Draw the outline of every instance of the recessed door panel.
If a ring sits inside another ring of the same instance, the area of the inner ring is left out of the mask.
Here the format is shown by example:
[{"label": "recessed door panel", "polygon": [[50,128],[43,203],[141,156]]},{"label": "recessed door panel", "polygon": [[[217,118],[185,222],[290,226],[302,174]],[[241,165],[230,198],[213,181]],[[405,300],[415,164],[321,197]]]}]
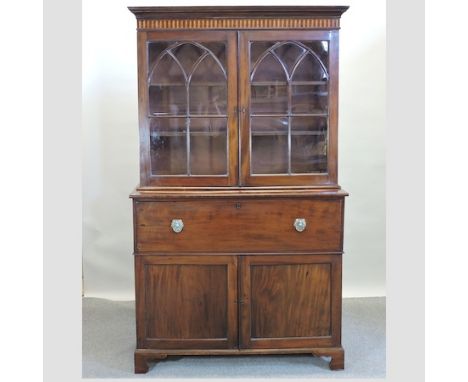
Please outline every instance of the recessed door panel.
[{"label": "recessed door panel", "polygon": [[203,348],[225,349],[235,347],[237,343],[237,260],[236,256],[146,256],[136,255],[137,283],[141,283],[137,288],[137,303],[138,317],[137,328],[139,347],[164,349]]},{"label": "recessed door panel", "polygon": [[310,255],[246,256],[241,259],[241,348],[295,348],[321,346],[334,346],[340,341],[341,267],[341,255]]}]

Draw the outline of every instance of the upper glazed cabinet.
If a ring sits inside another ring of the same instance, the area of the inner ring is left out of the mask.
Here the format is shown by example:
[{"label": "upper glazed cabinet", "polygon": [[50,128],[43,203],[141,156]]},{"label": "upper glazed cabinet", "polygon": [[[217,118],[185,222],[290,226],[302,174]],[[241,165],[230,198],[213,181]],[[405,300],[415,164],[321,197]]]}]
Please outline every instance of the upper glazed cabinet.
[{"label": "upper glazed cabinet", "polygon": [[141,189],[162,186],[298,186],[337,187],[338,30],[207,30],[149,31],[139,33],[139,69]]}]

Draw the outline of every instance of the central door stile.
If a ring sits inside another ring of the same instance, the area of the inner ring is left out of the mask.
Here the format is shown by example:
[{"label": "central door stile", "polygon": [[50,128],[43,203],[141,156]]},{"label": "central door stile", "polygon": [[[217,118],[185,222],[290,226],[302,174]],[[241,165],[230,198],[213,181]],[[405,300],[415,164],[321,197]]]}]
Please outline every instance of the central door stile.
[{"label": "central door stile", "polygon": [[250,342],[251,334],[250,309],[250,270],[248,262],[248,256],[242,255],[244,256],[240,256],[241,259],[238,266],[239,272],[239,310],[239,349],[247,349],[251,347],[251,340]]},{"label": "central door stile", "polygon": [[239,255],[237,257],[238,286],[237,295],[237,302],[236,300],[238,311],[238,329],[237,333],[238,337],[238,348],[241,349],[243,348],[242,343],[241,329],[243,324],[242,323],[242,308],[241,304],[242,298],[242,283],[243,285],[242,276],[242,271],[243,257],[245,256]]},{"label": "central door stile", "polygon": [[237,83],[237,103],[236,107],[237,125],[237,135],[238,139],[237,144],[238,162],[237,175],[238,177],[237,182],[238,186],[242,186],[243,182],[241,166],[242,151],[241,150],[242,127],[241,112],[241,106],[240,108],[241,100],[241,90],[242,88],[240,72],[241,62],[240,63],[242,50],[240,44],[241,36],[241,32],[237,30],[236,35],[237,63],[236,69]]},{"label": "central door stile", "polygon": [[229,255],[228,276],[228,294],[227,296],[229,308],[228,311],[227,330],[228,344],[228,348],[233,349],[238,349],[238,329],[239,325],[238,308],[238,297],[239,279],[238,281],[239,273],[239,267],[238,260],[237,256],[233,256]]}]

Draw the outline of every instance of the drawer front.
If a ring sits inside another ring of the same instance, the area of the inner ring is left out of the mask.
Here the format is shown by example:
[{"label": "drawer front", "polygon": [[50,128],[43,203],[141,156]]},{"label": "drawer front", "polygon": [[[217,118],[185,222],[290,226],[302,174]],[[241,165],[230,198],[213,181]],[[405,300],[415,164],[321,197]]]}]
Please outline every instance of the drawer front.
[{"label": "drawer front", "polygon": [[216,200],[166,201],[135,201],[135,251],[142,252],[267,252],[272,253],[294,251],[342,251],[343,199],[259,199],[229,200]]}]

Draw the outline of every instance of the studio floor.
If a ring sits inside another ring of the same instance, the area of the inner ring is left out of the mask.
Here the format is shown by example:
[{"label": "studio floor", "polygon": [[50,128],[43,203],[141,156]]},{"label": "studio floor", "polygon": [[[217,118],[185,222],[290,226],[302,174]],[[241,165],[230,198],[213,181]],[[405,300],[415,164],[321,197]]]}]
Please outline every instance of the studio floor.
[{"label": "studio floor", "polygon": [[203,356],[171,357],[152,366],[147,374],[133,374],[133,353],[135,345],[134,301],[124,302],[93,298],[83,298],[83,353],[82,374],[83,378],[190,378],[245,378],[250,377],[273,378],[385,378],[385,298],[351,298],[343,300],[343,318],[342,343],[345,350],[345,370],[330,371],[328,367],[328,358],[316,358],[309,355],[215,356]]}]

